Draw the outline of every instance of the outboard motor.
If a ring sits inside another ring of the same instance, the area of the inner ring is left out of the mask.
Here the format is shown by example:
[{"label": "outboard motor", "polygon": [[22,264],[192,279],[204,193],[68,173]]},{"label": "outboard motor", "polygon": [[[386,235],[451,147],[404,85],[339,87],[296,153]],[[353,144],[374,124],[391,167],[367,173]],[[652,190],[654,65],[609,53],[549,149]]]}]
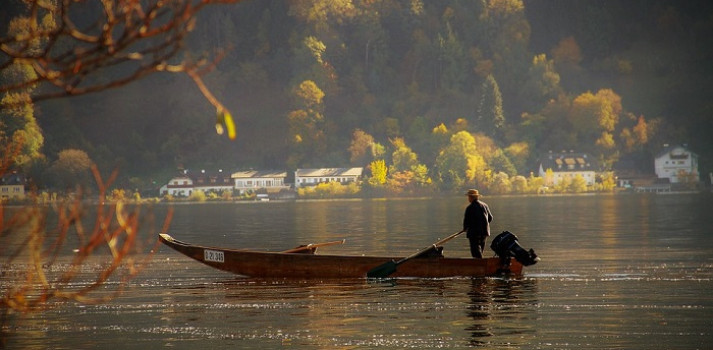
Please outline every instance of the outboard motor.
[{"label": "outboard motor", "polygon": [[493,239],[490,247],[497,255],[504,259],[506,258],[513,257],[524,266],[532,265],[540,260],[532,248],[528,251],[523,248],[519,245],[517,236],[509,231],[504,231]]}]

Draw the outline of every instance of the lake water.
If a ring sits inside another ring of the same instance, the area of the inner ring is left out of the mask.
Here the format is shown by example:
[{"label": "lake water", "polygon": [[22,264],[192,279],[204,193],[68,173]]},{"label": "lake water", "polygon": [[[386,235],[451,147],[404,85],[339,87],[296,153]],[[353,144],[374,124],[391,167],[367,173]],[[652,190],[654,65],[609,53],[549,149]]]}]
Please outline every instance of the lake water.
[{"label": "lake water", "polygon": [[[162,245],[141,275],[131,281],[124,293],[109,303],[86,305],[62,301],[46,312],[9,316],[3,329],[1,346],[10,349],[136,349],[298,348],[313,349],[416,348],[562,349],[713,349],[713,196],[709,194],[631,195],[524,197],[483,197],[494,213],[493,233],[508,230],[518,235],[523,248],[534,248],[543,260],[516,278],[401,279],[384,281],[350,280],[266,280],[241,278],[204,266]],[[322,248],[318,253],[406,255],[459,230],[467,199],[460,197],[420,199],[177,204],[169,232],[177,239],[208,245],[267,250],[287,249],[301,244],[346,239],[346,244]],[[468,256],[467,238],[462,237],[445,244],[446,256]],[[167,208],[161,204],[152,209],[160,218]]]}]

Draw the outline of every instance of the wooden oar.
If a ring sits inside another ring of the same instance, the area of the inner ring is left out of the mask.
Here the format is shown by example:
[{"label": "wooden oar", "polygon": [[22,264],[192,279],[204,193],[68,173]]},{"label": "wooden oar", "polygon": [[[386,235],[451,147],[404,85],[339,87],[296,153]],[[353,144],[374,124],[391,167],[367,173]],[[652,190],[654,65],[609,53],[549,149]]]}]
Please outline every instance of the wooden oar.
[{"label": "wooden oar", "polygon": [[456,237],[466,231],[459,231],[411,255],[401,259],[397,261],[392,260],[387,262],[372,269],[367,272],[367,278],[385,278],[397,271],[397,266],[423,253]]},{"label": "wooden oar", "polygon": [[310,244],[309,244],[296,247],[288,250],[282,251],[280,252],[283,253],[297,253],[306,250],[310,250],[315,249],[319,247],[329,246],[332,245],[343,244],[345,243],[345,239],[341,239],[343,240],[320,243]]}]

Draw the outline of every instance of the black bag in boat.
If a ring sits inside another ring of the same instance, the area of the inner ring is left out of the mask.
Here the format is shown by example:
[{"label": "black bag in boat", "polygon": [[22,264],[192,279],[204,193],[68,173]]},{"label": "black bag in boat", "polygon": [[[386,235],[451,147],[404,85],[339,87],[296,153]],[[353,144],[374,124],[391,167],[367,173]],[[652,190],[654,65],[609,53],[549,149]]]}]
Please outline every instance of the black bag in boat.
[{"label": "black bag in boat", "polygon": [[490,246],[495,253],[502,258],[514,257],[519,262],[525,266],[533,265],[540,260],[532,248],[528,251],[521,247],[518,242],[518,237],[514,234],[508,231],[504,231],[493,239]]}]

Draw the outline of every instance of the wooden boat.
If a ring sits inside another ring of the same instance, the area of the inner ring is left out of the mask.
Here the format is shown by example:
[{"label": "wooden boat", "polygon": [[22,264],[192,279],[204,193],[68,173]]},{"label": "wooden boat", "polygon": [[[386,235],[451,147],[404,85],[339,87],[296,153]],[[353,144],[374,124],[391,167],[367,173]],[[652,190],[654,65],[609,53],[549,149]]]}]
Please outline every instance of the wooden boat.
[{"label": "wooden boat", "polygon": [[[368,272],[376,267],[401,258],[395,257],[323,255],[313,254],[316,245],[306,245],[306,252],[301,249],[291,249],[292,252],[267,252],[233,249],[195,245],[177,240],[167,234],[160,233],[159,238],[162,243],[187,256],[214,268],[249,277],[270,278],[366,278]],[[468,258],[449,258],[425,254],[399,264],[398,268],[389,277],[443,278],[450,277],[481,277],[507,274],[521,275],[523,265],[511,258],[503,259],[497,257],[480,259]]]}]

